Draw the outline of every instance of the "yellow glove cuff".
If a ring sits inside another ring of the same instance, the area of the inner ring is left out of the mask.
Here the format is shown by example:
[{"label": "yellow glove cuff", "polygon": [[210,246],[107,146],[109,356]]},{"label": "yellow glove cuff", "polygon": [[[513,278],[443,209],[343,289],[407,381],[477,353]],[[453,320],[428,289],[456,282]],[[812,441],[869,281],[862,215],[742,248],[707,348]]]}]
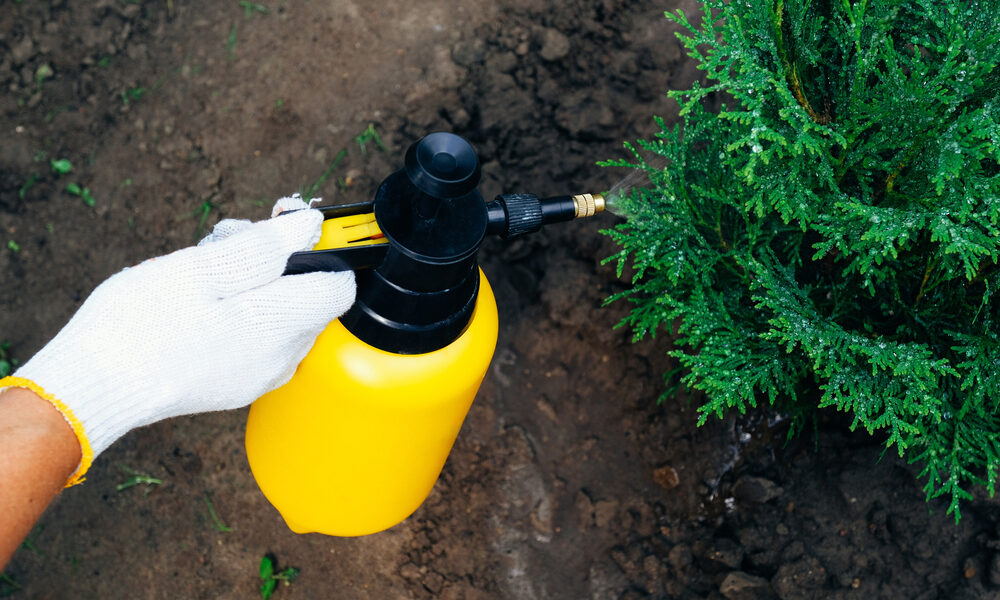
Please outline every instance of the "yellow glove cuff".
[{"label": "yellow glove cuff", "polygon": [[40,386],[29,379],[13,376],[0,379],[0,390],[10,387],[26,388],[47,401],[57,409],[75,433],[81,448],[81,460],[77,469],[69,479],[64,487],[70,487],[84,481],[84,476],[91,466],[93,458],[93,453],[91,445],[82,424],[69,407],[60,400],[47,392]]}]

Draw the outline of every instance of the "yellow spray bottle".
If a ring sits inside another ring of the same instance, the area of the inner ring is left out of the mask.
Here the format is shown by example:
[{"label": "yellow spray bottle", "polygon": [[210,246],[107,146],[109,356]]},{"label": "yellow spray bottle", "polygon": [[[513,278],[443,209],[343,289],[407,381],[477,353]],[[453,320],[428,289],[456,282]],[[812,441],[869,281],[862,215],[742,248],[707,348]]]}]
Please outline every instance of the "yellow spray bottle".
[{"label": "yellow spray bottle", "polygon": [[430,134],[409,148],[404,168],[385,179],[372,202],[325,208],[323,235],[315,250],[291,256],[286,274],[323,270],[357,270],[358,299],[349,312],[325,328],[289,383],[257,400],[251,407],[246,434],[247,456],[256,481],[293,531],[353,537],[378,532],[399,523],[417,509],[432,489],[489,365],[497,340],[498,320],[496,304],[488,282],[478,266],[476,254],[485,234],[496,234],[506,238],[538,230],[542,224],[592,215],[603,210],[603,197],[589,194],[542,199],[530,194],[506,194],[487,204],[476,189],[480,176],[480,161],[470,144],[458,136],[444,132]]}]

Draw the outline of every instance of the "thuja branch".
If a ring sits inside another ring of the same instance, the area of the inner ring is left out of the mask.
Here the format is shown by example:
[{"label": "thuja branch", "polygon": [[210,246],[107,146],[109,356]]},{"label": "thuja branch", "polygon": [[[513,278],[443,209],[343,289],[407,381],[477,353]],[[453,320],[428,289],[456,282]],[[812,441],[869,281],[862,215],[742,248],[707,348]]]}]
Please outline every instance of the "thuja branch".
[{"label": "thuja branch", "polygon": [[[671,353],[685,371],[682,382],[705,393],[701,419],[758,406],[763,399],[798,422],[820,405],[852,413],[854,422],[922,465],[929,498],[944,496],[956,518],[972,484],[993,483],[1000,460],[1000,322],[1000,33],[991,13],[959,0],[901,3],[894,0],[737,2],[706,0],[700,27],[678,14],[670,16],[683,25],[682,41],[710,77],[708,86],[670,93],[681,105],[681,123],[662,127],[658,142],[638,145],[661,159],[662,170],[637,157],[653,176],[649,186],[622,200],[623,210],[633,218],[610,233],[621,246],[619,269],[630,262],[642,276],[623,294],[635,304],[626,322],[637,336],[677,324],[680,331]],[[714,113],[703,102],[709,90],[729,93],[736,101]],[[811,101],[822,90],[822,111]]]}]

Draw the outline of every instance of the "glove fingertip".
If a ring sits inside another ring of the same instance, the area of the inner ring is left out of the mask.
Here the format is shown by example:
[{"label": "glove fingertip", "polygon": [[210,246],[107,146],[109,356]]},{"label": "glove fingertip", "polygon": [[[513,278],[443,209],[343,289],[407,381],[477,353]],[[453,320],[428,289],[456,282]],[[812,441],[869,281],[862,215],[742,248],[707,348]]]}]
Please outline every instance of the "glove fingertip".
[{"label": "glove fingertip", "polygon": [[317,210],[302,210],[282,217],[273,221],[282,232],[282,236],[289,247],[289,252],[311,249],[318,241],[322,232],[323,215]]},{"label": "glove fingertip", "polygon": [[278,199],[273,206],[271,217],[273,218],[287,211],[307,209],[311,207],[313,203],[321,201],[321,199],[312,199],[307,203],[298,192],[291,196]]}]

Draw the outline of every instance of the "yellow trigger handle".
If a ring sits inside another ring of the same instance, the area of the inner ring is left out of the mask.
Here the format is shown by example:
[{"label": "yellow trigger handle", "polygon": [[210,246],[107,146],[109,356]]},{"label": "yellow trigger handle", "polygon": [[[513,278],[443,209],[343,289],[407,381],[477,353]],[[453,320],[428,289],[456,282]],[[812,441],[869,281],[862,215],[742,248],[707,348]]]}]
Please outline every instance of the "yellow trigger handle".
[{"label": "yellow trigger handle", "polygon": [[327,219],[323,222],[321,238],[313,250],[325,250],[388,243],[377,223],[374,214],[370,212]]}]

